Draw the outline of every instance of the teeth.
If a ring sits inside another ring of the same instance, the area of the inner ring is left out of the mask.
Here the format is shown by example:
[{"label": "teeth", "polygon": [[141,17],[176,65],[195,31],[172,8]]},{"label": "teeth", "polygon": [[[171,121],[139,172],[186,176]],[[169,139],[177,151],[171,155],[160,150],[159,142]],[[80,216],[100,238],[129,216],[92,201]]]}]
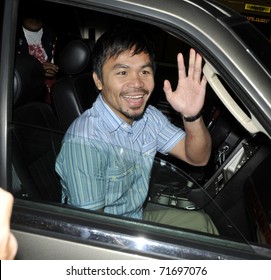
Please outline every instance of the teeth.
[{"label": "teeth", "polygon": [[141,95],[139,96],[124,96],[124,98],[132,99],[136,99],[144,97]]}]

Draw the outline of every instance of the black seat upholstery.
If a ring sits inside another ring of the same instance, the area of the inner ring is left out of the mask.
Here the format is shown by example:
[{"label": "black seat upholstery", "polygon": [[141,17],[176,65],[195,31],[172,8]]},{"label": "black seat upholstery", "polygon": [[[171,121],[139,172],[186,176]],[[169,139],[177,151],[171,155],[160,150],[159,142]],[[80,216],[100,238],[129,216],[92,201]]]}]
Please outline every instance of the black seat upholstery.
[{"label": "black seat upholstery", "polygon": [[38,199],[59,202],[61,194],[61,186],[54,169],[56,156],[59,152],[62,138],[63,138],[58,121],[49,105],[40,101],[44,91],[43,89],[45,77],[43,67],[37,59],[30,55],[21,54],[16,57],[14,77],[13,123],[12,137],[13,145],[12,155],[13,165],[20,184],[20,191],[21,195],[28,196]]},{"label": "black seat upholstery", "polygon": [[53,106],[63,131],[66,131],[70,124],[87,109],[91,107],[97,96],[96,88],[92,77],[91,64],[91,51],[87,44],[82,40],[73,40],[64,48],[59,57],[58,62],[59,69],[63,76],[55,82],[52,88],[52,98]]},{"label": "black seat upholstery", "polygon": [[16,60],[14,74],[14,88],[13,103],[13,107],[17,107],[26,103],[33,100],[42,100],[45,94],[45,75],[44,71],[39,62],[36,58],[30,55],[26,54],[24,55],[17,55]]}]

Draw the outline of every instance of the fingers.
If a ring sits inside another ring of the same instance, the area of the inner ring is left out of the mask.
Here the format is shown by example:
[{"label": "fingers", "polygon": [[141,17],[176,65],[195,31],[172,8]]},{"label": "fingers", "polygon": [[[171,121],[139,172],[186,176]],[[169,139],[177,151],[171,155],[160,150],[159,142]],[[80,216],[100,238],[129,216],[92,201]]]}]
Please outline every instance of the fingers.
[{"label": "fingers", "polygon": [[52,63],[47,62],[46,61],[43,65],[45,71],[45,75],[48,77],[51,77],[55,76],[58,71],[58,66]]},{"label": "fingers", "polygon": [[[177,54],[178,74],[178,84],[176,90],[173,92],[170,82],[167,80],[164,81],[164,91],[169,102],[171,101],[175,103],[178,98],[182,98],[187,101],[187,96],[191,96],[189,98],[196,96],[201,92],[203,92],[207,84],[207,80],[203,74],[202,76],[202,59],[201,55],[197,53],[194,49],[191,48],[189,54],[189,60],[188,71],[186,75],[186,69],[182,53]],[[180,109],[180,106],[177,107]],[[170,104],[173,106],[175,105]]]},{"label": "fingers", "polygon": [[52,77],[56,75],[57,71],[50,69],[46,69],[45,72],[45,76],[50,77]]},{"label": "fingers", "polygon": [[201,79],[202,69],[202,58],[200,54],[196,53],[197,52],[193,49],[190,49],[189,62],[188,77],[197,81],[200,83]]},{"label": "fingers", "polygon": [[193,78],[194,77],[195,67],[196,54],[194,50],[195,49],[190,49],[189,57],[189,61],[188,76],[189,77]]},{"label": "fingers", "polygon": [[1,207],[0,216],[0,223],[1,227],[0,228],[4,227],[4,226],[9,228],[10,220],[12,209],[14,199],[12,195],[8,192],[0,188],[0,203]]},{"label": "fingers", "polygon": [[182,53],[179,53],[177,56],[178,72],[179,80],[185,79],[186,77],[186,70],[184,62],[184,59]]},{"label": "fingers", "polygon": [[10,231],[10,221],[12,210],[14,198],[13,197],[10,193],[0,188],[0,259],[13,259],[15,256],[18,248],[18,244],[16,239],[12,233]]},{"label": "fingers", "polygon": [[7,254],[5,259],[9,260],[13,260],[15,258],[18,248],[18,244],[17,240],[13,234],[14,233],[10,233],[9,239],[8,242]]},{"label": "fingers", "polygon": [[189,78],[193,80],[195,80],[200,83],[201,82],[202,74],[202,56],[196,52],[193,48],[191,48],[189,54],[189,59],[188,72],[186,76],[186,69],[183,56],[180,52],[177,56],[178,70],[179,81],[186,79],[184,78]]},{"label": "fingers", "polygon": [[166,95],[170,95],[172,92],[172,88],[170,82],[167,80],[164,81],[164,85],[163,89],[166,94]]}]

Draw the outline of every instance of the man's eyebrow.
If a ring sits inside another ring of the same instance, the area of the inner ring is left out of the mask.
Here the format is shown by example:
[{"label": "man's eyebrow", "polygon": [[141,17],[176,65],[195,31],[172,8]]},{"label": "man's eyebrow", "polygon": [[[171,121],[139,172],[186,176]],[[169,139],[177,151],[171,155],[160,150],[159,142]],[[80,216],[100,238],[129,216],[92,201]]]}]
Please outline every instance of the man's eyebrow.
[{"label": "man's eyebrow", "polygon": [[129,66],[125,64],[115,64],[113,67],[113,69],[125,68],[129,68]]},{"label": "man's eyebrow", "polygon": [[153,66],[151,62],[148,63],[142,66],[142,68],[148,68],[148,67],[153,69]]},{"label": "man's eyebrow", "polygon": [[[115,64],[112,69],[114,70],[115,69],[126,68],[130,68],[130,66],[125,64]],[[140,69],[148,68],[152,68],[153,70],[153,66],[150,62],[148,63],[147,63],[141,66]]]}]

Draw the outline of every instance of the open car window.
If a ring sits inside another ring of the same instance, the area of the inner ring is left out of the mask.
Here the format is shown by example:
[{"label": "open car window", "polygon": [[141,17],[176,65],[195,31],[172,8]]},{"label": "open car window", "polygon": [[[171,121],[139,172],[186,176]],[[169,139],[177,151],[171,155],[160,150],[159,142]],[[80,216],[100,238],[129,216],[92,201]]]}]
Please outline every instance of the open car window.
[{"label": "open car window", "polygon": [[[219,235],[209,235],[196,231],[143,221],[132,217],[122,217],[105,213],[103,202],[97,200],[96,205],[90,205],[89,201],[80,200],[82,204],[71,203],[70,197],[78,195],[63,187],[67,182],[63,182],[56,170],[56,160],[59,154],[68,124],[64,129],[63,120],[68,115],[79,116],[92,105],[98,94],[91,78],[91,59],[79,76],[87,75],[86,84],[82,82],[74,83],[85,89],[87,99],[80,96],[74,108],[67,105],[75,100],[61,83],[73,75],[60,70],[55,82],[55,89],[63,94],[57,107],[53,100],[51,105],[42,101],[36,91],[41,89],[40,84],[35,85],[35,95],[31,95],[33,81],[38,82],[40,78],[38,71],[33,68],[31,78],[27,77],[26,62],[30,59],[16,54],[14,62],[14,93],[12,111],[12,120],[8,127],[11,136],[12,178],[11,191],[18,202],[27,207],[27,215],[31,216],[32,207],[53,215],[57,212],[59,220],[63,214],[63,225],[68,226],[67,217],[71,216],[85,225],[87,229],[82,226],[63,233],[78,234],[72,237],[84,242],[89,239],[98,240],[96,245],[100,246],[106,238],[98,238],[89,229],[91,222],[102,224],[102,228],[108,231],[108,236],[113,235],[110,227],[125,233],[127,237],[116,236],[112,242],[116,248],[136,247],[129,238],[140,236],[143,231],[148,236],[158,236],[163,240],[169,238],[171,246],[180,245],[182,238],[200,242],[206,246],[210,245],[254,252],[254,245],[270,249],[270,204],[268,200],[270,180],[266,177],[271,161],[271,143],[266,130],[255,120],[252,128],[244,126],[222,99],[217,96],[214,86],[210,83],[207,87],[205,104],[202,112],[204,121],[212,138],[212,153],[208,164],[203,167],[191,166],[169,155],[158,153],[153,157],[117,146],[109,146],[100,141],[79,138],[74,148],[79,150],[83,160],[89,168],[89,173],[79,170],[103,188],[114,188],[126,192],[137,175],[142,179],[149,181],[148,195],[144,199],[144,209],[178,209],[189,212],[202,211],[209,215],[219,231]],[[90,53],[97,38],[113,24],[131,24],[141,26],[154,41],[157,61],[157,68],[155,76],[155,89],[148,103],[161,111],[176,127],[184,128],[181,116],[170,107],[163,91],[163,83],[165,79],[170,80],[174,88],[177,84],[178,74],[176,59],[178,52],[183,52],[187,65],[189,50],[192,47],[201,52],[207,61],[205,69],[215,67],[216,58],[204,43],[186,33],[166,32],[172,28],[161,23],[156,26],[142,21],[136,14],[132,16],[111,15],[112,11],[95,7],[84,8],[46,2],[49,8],[56,13],[63,8],[67,13],[58,31],[63,49],[72,42],[79,40],[88,46]],[[215,75],[219,74],[224,87],[230,92],[234,90],[231,83],[231,76],[225,66],[219,73],[210,72]],[[135,249],[145,254],[155,248],[149,239],[148,246]],[[89,163],[86,154],[94,154],[94,161]],[[74,174],[68,173],[72,179],[75,187],[77,178]],[[55,228],[52,222],[46,230],[54,232]],[[18,219],[19,227],[23,225],[23,219]],[[58,50],[56,61],[61,55],[61,50]],[[85,199],[88,194],[80,193]],[[80,182],[81,188],[85,182]],[[224,64],[218,62],[219,67]],[[151,169],[150,173],[144,172]]]}]

